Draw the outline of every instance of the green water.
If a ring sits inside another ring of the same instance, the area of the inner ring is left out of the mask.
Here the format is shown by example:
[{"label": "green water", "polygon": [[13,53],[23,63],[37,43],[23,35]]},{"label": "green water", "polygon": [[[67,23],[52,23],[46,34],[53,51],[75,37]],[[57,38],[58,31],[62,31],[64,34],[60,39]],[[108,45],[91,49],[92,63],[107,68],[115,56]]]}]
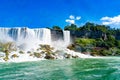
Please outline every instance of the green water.
[{"label": "green water", "polygon": [[120,80],[120,59],[118,58],[103,58],[101,59],[74,59],[56,60],[48,60],[32,62],[12,63],[0,63],[0,80]]}]

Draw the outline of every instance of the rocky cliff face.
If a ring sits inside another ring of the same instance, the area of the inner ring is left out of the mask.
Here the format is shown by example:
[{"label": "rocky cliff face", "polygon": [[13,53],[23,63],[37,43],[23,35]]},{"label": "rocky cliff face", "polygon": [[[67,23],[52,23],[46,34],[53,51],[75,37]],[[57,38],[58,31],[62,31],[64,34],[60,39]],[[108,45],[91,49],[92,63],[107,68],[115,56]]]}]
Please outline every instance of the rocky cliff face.
[{"label": "rocky cliff face", "polygon": [[[85,30],[81,31],[70,31],[71,42],[72,40],[73,42],[74,38],[91,38],[96,39],[97,38],[101,38],[105,36],[104,33],[103,33],[100,31],[90,31]],[[61,39],[63,40],[64,39],[63,35],[63,31],[59,30],[51,30],[52,40],[55,41]]]},{"label": "rocky cliff face", "polygon": [[51,30],[51,37],[52,41],[60,40],[61,38],[63,41],[63,31],[61,30]]}]

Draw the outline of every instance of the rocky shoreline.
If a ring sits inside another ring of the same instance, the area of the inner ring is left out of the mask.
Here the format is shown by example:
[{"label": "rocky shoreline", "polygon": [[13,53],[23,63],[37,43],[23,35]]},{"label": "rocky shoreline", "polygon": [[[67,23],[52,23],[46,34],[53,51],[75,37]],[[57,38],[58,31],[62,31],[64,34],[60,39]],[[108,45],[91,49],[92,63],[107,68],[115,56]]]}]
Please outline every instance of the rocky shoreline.
[{"label": "rocky shoreline", "polygon": [[3,61],[14,61],[18,60],[19,61],[21,59],[23,59],[24,62],[24,60],[27,61],[26,59],[28,59],[28,61],[30,60],[31,62],[31,59],[36,60],[51,59],[64,59],[79,58],[85,58],[90,57],[90,55],[86,55],[81,53],[75,52],[73,50],[67,49],[68,48],[62,50],[58,50],[53,47],[49,45],[44,45],[46,44],[42,45],[44,44],[39,44],[39,47],[30,51],[25,51],[17,49],[17,48],[13,42],[9,42],[4,44],[1,43],[0,52],[0,60]]}]

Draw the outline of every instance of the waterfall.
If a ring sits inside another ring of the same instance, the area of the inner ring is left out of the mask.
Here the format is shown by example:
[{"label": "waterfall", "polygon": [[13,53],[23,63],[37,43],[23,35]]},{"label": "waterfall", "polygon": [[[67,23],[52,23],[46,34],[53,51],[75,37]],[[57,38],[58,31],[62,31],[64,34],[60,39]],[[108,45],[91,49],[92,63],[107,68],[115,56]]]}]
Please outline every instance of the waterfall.
[{"label": "waterfall", "polygon": [[[18,47],[23,49],[27,49],[34,48],[37,46],[35,45],[42,44],[47,44],[51,45],[51,30],[44,28],[37,28],[33,29],[27,28],[0,28],[0,42],[11,42],[9,41],[15,42]],[[60,46],[64,47],[70,44],[70,31],[63,31],[63,40],[56,41],[55,45],[55,47],[57,43],[59,47]],[[62,46],[61,44],[62,42]]]},{"label": "waterfall", "polygon": [[13,40],[8,34],[10,30],[9,28],[0,28],[0,42],[4,43],[7,42],[13,41]]},{"label": "waterfall", "polygon": [[63,31],[64,41],[66,45],[69,45],[70,43],[70,31]]},{"label": "waterfall", "polygon": [[[10,45],[10,47],[13,47],[13,49],[15,48],[12,46],[15,46],[16,49],[16,51],[12,51],[9,55],[9,59],[12,61],[27,61],[34,60],[45,59],[46,53],[41,52],[40,45],[41,44],[46,44],[51,46],[52,48],[53,46],[53,53],[57,53],[55,55],[51,54],[55,58],[60,59],[64,59],[67,54],[72,56],[76,56],[77,55],[79,57],[90,57],[83,54],[67,49],[67,47],[70,43],[71,42],[70,39],[70,31],[64,31],[56,35],[52,36],[53,39],[55,37],[59,38],[54,41],[51,41],[51,35],[53,34],[50,29],[42,28],[36,28],[32,29],[28,28],[0,28],[0,44],[10,42],[15,43],[15,45],[14,44]],[[10,58],[14,55],[12,54],[15,54],[19,56],[18,58]],[[33,53],[39,54],[41,55],[40,58],[35,57],[35,54]],[[2,57],[1,59],[0,57],[0,61],[4,61],[4,57]],[[0,54],[5,56],[5,53],[1,52],[0,53]],[[20,51],[24,51],[23,52],[21,55]],[[0,45],[1,48],[3,46],[1,45]],[[62,36],[57,36],[60,35]],[[31,53],[28,53],[29,52]]]},{"label": "waterfall", "polygon": [[39,40],[41,40],[41,43],[46,44],[51,44],[51,31],[48,29],[42,28],[44,29],[34,29],[36,38]]},{"label": "waterfall", "polygon": [[0,42],[5,42],[3,43],[8,42],[15,42],[18,47],[23,49],[27,49],[34,48],[39,44],[51,44],[51,31],[49,29],[43,28],[34,29],[24,28],[0,28]]},{"label": "waterfall", "polygon": [[57,36],[58,40],[56,40],[52,42],[52,46],[57,50],[62,50],[66,49],[66,48],[70,43],[70,31],[63,31],[63,38],[59,38],[60,37],[62,36],[59,36],[58,38],[58,35],[56,35],[54,35],[55,39],[56,37]]}]

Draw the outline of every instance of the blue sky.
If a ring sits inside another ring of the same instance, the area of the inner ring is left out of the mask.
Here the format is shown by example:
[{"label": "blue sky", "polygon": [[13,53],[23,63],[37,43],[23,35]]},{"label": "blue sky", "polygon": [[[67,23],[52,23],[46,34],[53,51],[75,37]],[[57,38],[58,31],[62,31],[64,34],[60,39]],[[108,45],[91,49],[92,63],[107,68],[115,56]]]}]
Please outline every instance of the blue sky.
[{"label": "blue sky", "polygon": [[114,26],[119,27],[120,23],[120,0],[0,0],[0,26],[7,27],[14,27],[18,26],[22,27],[23,26],[27,26],[31,28],[36,27],[52,27],[53,25],[57,25],[62,27],[62,28],[66,25],[71,24],[71,22],[78,25],[79,26],[89,21],[90,22],[94,22],[100,24],[105,24],[114,27]]}]

